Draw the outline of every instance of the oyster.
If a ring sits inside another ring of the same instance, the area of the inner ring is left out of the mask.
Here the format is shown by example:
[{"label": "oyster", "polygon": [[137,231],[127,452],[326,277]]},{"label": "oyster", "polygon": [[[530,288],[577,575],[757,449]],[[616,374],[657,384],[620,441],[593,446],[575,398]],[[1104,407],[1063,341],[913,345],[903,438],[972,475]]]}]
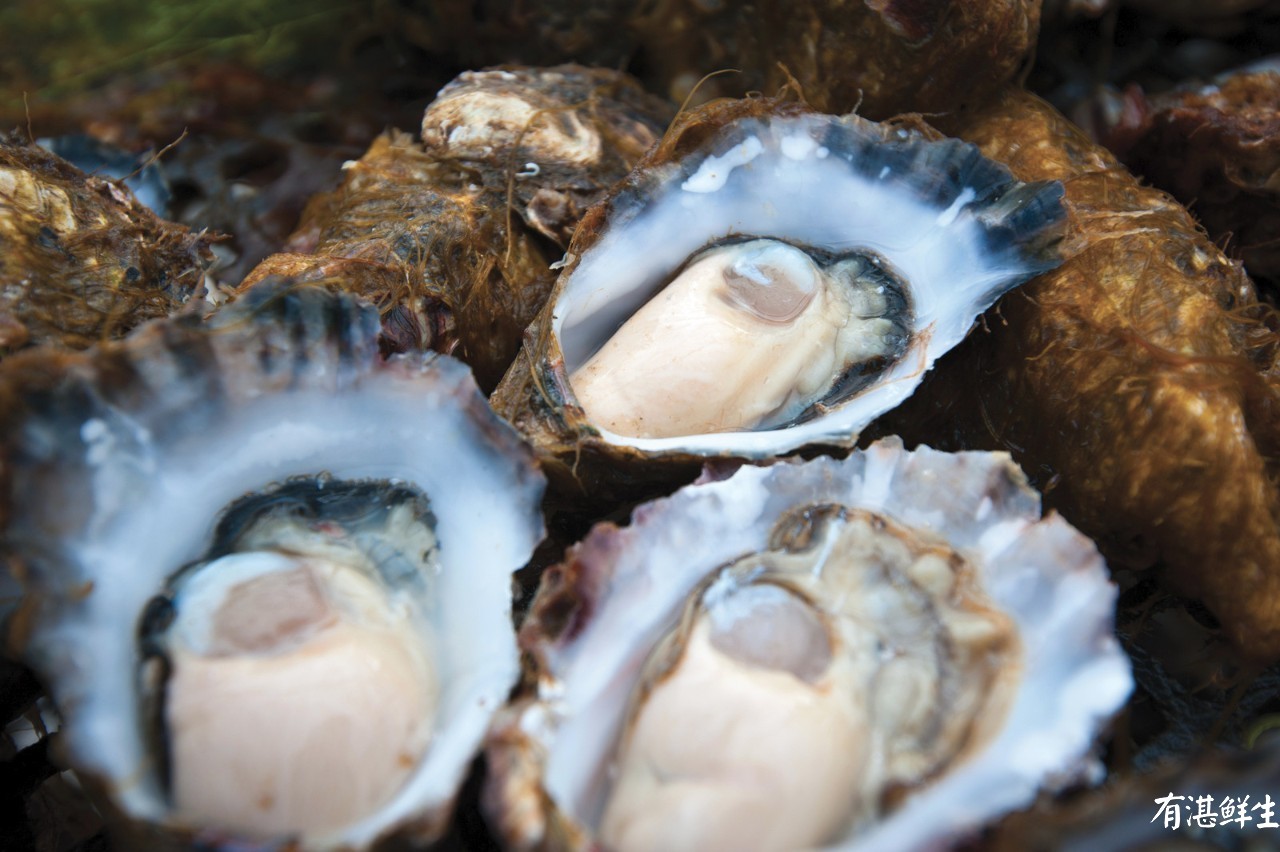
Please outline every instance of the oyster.
[{"label": "oyster", "polygon": [[51,344],[82,350],[101,340],[120,338],[142,322],[167,315],[204,291],[205,273],[213,262],[212,237],[160,219],[117,182],[85,173],[41,147],[0,133],[0,240],[4,253],[0,269],[0,359],[28,345]]},{"label": "oyster", "polygon": [[1129,664],[1112,634],[1115,592],[1094,546],[1057,516],[1041,517],[1038,497],[1004,454],[905,452],[898,441],[885,441],[845,459],[742,468],[727,480],[697,484],[637,509],[628,528],[600,525],[545,577],[520,638],[533,663],[537,694],[515,704],[494,729],[486,805],[502,836],[515,848],[683,849],[688,848],[912,848],[954,836],[1030,801],[1042,785],[1083,768],[1096,731],[1132,689]]},{"label": "oyster", "polygon": [[390,836],[421,842],[436,835],[492,713],[505,699],[519,672],[511,615],[511,573],[527,560],[543,531],[538,508],[544,481],[516,435],[489,412],[465,367],[441,355],[378,357],[378,311],[350,297],[286,282],[266,282],[203,324],[190,315],[148,325],[125,342],[82,355],[23,353],[6,363],[3,444],[7,552],[24,569],[26,634],[17,650],[42,677],[65,720],[62,737],[70,763],[138,833],[130,845],[162,837],[291,840],[306,848],[363,847]]},{"label": "oyster", "polygon": [[493,191],[534,230],[564,249],[583,214],[654,145],[674,113],[674,106],[645,93],[629,75],[600,68],[564,65],[550,68],[507,67],[461,74],[441,91],[422,116],[421,135],[425,152],[440,163],[448,163]]},{"label": "oyster", "polygon": [[1127,167],[1154,185],[1169,192],[1190,209],[1215,241],[1243,261],[1251,276],[1275,283],[1280,277],[1280,252],[1274,239],[1280,219],[1280,85],[1280,69],[1267,66],[1248,67],[1219,76],[1210,84],[1197,83],[1147,97],[1136,83],[1126,88],[1118,110],[1098,110],[1104,117],[1096,135]]},{"label": "oyster", "polygon": [[1019,182],[963,142],[927,140],[918,134],[849,116],[834,118],[776,100],[723,103],[689,114],[604,205],[593,208],[576,233],[551,301],[527,334],[525,349],[492,398],[496,409],[519,427],[546,457],[573,468],[586,448],[611,456],[769,456],[819,442],[850,446],[867,423],[908,396],[937,357],[964,337],[978,314],[1020,281],[1056,265],[1063,222],[1060,184]]},{"label": "oyster", "polygon": [[949,117],[956,131],[1028,179],[1062,179],[1078,252],[1003,307],[1007,324],[966,344],[967,352],[930,377],[928,386],[884,425],[911,442],[954,441],[972,447],[1010,447],[1024,468],[1054,479],[1053,505],[1101,546],[1113,564],[1144,570],[1154,567],[1174,592],[1203,601],[1244,656],[1263,663],[1280,660],[1280,459],[1280,360],[1271,312],[1242,268],[1215,246],[1187,210],[1160,191],[1143,185],[1048,104],[1023,91],[1009,90],[993,106]]},{"label": "oyster", "polygon": [[347,171],[339,188],[312,198],[290,243],[293,250],[266,258],[243,282],[242,290],[271,275],[283,274],[303,280],[342,279],[345,289],[374,301],[383,311],[384,345],[390,352],[429,348],[454,355],[470,365],[485,393],[496,385],[519,349],[522,333],[542,307],[556,275],[548,268],[583,214],[657,139],[673,108],[645,94],[631,78],[619,72],[567,65],[544,69],[510,68],[464,73],[441,91],[422,117],[422,144],[399,132],[384,133]]}]

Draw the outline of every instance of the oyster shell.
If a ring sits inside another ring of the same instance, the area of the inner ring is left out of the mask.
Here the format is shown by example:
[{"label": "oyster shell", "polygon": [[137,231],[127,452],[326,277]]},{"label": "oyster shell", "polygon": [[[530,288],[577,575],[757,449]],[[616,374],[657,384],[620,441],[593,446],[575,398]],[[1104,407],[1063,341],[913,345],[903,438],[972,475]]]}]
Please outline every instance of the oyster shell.
[{"label": "oyster shell", "polygon": [[1273,283],[1280,279],[1280,252],[1274,240],[1280,220],[1280,69],[1248,67],[1222,75],[1208,85],[1199,82],[1147,97],[1135,83],[1125,89],[1119,110],[1098,110],[1104,117],[1094,135],[1137,175],[1168,192],[1193,211],[1212,239],[1243,261],[1250,275]]},{"label": "oyster shell", "polygon": [[1064,223],[1059,183],[1020,183],[964,142],[926,140],[923,135],[857,118],[822,116],[796,104],[761,100],[718,104],[687,115],[605,204],[592,209],[576,234],[551,300],[527,335],[525,349],[492,398],[495,408],[533,440],[541,455],[571,469],[580,464],[585,450],[611,457],[765,457],[813,444],[852,445],[864,425],[908,396],[937,357],[964,337],[977,315],[1020,281],[1059,264],[1057,247]]},{"label": "oyster shell", "polygon": [[1262,663],[1280,660],[1280,388],[1275,378],[1280,362],[1270,311],[1243,270],[1216,246],[1186,209],[1158,190],[1143,185],[1048,104],[1025,92],[1010,89],[990,107],[950,117],[956,131],[1028,179],[1063,179],[1077,253],[1004,307],[1005,325],[966,344],[967,352],[930,377],[929,386],[885,425],[910,441],[956,441],[971,446],[1009,446],[1025,469],[1054,477],[1053,505],[1099,543],[1113,564],[1157,569],[1173,590],[1204,602],[1242,653]]},{"label": "oyster shell", "polygon": [[486,805],[502,836],[516,849],[607,848],[907,848],[939,842],[1030,801],[1041,786],[1081,770],[1098,729],[1132,689],[1129,664],[1112,634],[1115,592],[1094,546],[1057,516],[1041,517],[1038,497],[1006,455],[906,450],[889,440],[845,459],[742,468],[726,481],[698,484],[637,509],[628,528],[599,524],[562,564],[549,570],[521,634],[538,693],[515,704],[494,729]]},{"label": "oyster shell", "polygon": [[564,249],[583,214],[655,144],[674,113],[674,106],[645,93],[631,76],[603,68],[563,65],[549,68],[505,67],[461,74],[441,91],[422,116],[421,135],[425,152],[440,163],[448,163],[498,194],[529,226]]},{"label": "oyster shell", "polygon": [[735,5],[694,0],[677,0],[635,16],[629,22],[646,50],[646,79],[679,102],[708,74],[731,66],[740,73],[716,75],[695,92],[700,96],[741,96],[753,91],[774,92],[787,85],[797,85],[811,105],[828,112],[854,111],[879,120],[905,112],[929,113],[949,110],[961,103],[980,103],[997,91],[1001,82],[1015,78],[1033,50],[1040,22],[1041,0],[957,0],[945,3],[909,3],[874,0],[854,4],[833,0],[810,0],[804,3],[762,1],[745,10]]},{"label": "oyster shell", "polygon": [[82,350],[101,340],[120,338],[142,322],[164,316],[203,292],[205,272],[213,262],[211,237],[162,220],[139,202],[128,189],[110,179],[87,174],[35,144],[0,133],[0,242],[5,248],[0,270],[0,358],[29,345],[53,344]]},{"label": "oyster shell", "polygon": [[493,711],[503,702],[519,671],[511,614],[511,573],[526,561],[543,532],[538,507],[544,481],[516,435],[489,412],[465,367],[441,355],[378,358],[378,311],[350,297],[284,282],[266,282],[203,324],[189,316],[150,324],[126,341],[85,355],[22,354],[4,365],[5,550],[24,568],[26,635],[17,651],[43,678],[65,721],[61,737],[71,764],[138,833],[128,844],[154,842],[158,836],[292,840],[307,848],[364,847],[392,835],[418,843],[436,835]]},{"label": "oyster shell", "polygon": [[1026,67],[1040,24],[1041,0],[958,0],[939,2],[809,0],[803,3],[760,0],[747,6],[715,0],[668,0],[660,4],[597,0],[542,0],[535,9],[513,2],[475,4],[468,14],[450,14],[434,7],[397,8],[388,34],[467,67],[515,61],[541,66],[571,60],[604,67],[629,67],[650,89],[680,103],[692,95],[703,100],[759,92],[772,93],[789,84],[799,87],[811,104],[828,111],[858,110],[877,119],[909,111],[936,112],[983,100]]}]

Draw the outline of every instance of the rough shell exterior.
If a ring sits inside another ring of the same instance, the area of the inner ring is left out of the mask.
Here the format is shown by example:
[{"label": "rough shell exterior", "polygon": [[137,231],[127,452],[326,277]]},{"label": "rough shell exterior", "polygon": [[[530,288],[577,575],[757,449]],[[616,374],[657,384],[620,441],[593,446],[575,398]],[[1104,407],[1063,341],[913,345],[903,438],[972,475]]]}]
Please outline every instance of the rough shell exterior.
[{"label": "rough shell exterior", "polygon": [[[737,97],[753,91],[771,95],[794,79],[810,103],[825,112],[846,112],[861,104],[860,113],[875,120],[910,111],[939,111],[986,98],[1017,74],[1033,50],[1040,19],[1041,0],[858,0],[812,0],[802,3],[768,0],[747,5],[715,0],[681,0],[659,3],[590,2],[559,0],[539,4],[537,15],[511,0],[469,0],[450,15],[430,4],[400,11],[405,25],[398,31],[428,50],[453,57],[470,68],[501,60],[545,64],[572,59],[606,67],[631,67],[650,89],[680,102],[695,89],[701,102],[717,96]],[[718,75],[698,85],[705,75]]]},{"label": "rough shell exterior", "polygon": [[0,136],[0,290],[0,357],[28,345],[53,344],[79,350],[105,340],[121,338],[140,323],[170,314],[204,289],[204,272],[213,262],[210,237],[162,220],[138,202],[124,185],[108,179],[90,176],[36,145]]},{"label": "rough shell exterior", "polygon": [[527,225],[565,249],[582,215],[656,143],[673,111],[669,104],[644,92],[631,77],[604,70],[572,65],[546,69],[504,68],[462,74],[442,90],[423,116],[421,132],[424,149],[433,159],[473,173],[491,191],[505,196]]},{"label": "rough shell exterior", "polygon": [[1160,564],[1174,589],[1204,600],[1242,651],[1263,661],[1280,658],[1280,495],[1276,483],[1280,436],[1276,338],[1263,322],[1252,282],[1201,231],[1186,210],[1162,192],[1143,186],[1050,106],[1029,94],[1012,90],[991,108],[951,117],[947,127],[1026,179],[1061,178],[1079,251],[1059,269],[1041,276],[1001,305],[1002,320],[930,379],[913,400],[880,427],[908,439],[1010,449],[1024,469],[1053,482],[1051,504],[1098,542],[1112,563],[1143,568]]},{"label": "rough shell exterior", "polygon": [[346,278],[349,289],[377,304],[383,315],[385,351],[429,349],[450,353],[471,365],[483,390],[494,386],[515,355],[523,331],[541,307],[555,278],[549,267],[582,211],[625,173],[659,134],[670,107],[644,94],[626,74],[577,66],[548,69],[511,69],[465,74],[443,90],[424,118],[425,146],[400,132],[384,133],[358,162],[349,165],[341,187],[312,199],[290,244],[296,251],[267,258],[243,283],[241,290],[272,274],[306,280]]},{"label": "rough shell exterior", "polygon": [[636,509],[627,527],[602,524],[547,572],[521,632],[521,644],[533,665],[528,694],[500,718],[487,753],[491,770],[484,801],[495,825],[513,849],[593,849],[592,831],[579,810],[601,791],[630,688],[654,642],[673,628],[687,595],[710,573],[741,556],[765,549],[774,519],[803,505],[825,504],[862,508],[947,540],[974,565],[978,579],[996,605],[1015,619],[1023,646],[1023,677],[1005,725],[986,749],[911,796],[888,819],[835,848],[926,848],[976,829],[989,818],[1027,804],[1043,784],[1064,779],[1080,769],[1100,728],[1132,689],[1128,662],[1112,634],[1115,594],[1094,545],[1054,514],[1041,518],[1038,498],[1006,455],[979,453],[944,454],[925,448],[906,453],[897,440],[887,440],[838,462],[830,459],[743,468],[726,480],[696,484]]},{"label": "rough shell exterior", "polygon": [[772,94],[793,80],[811,105],[824,112],[854,111],[878,121],[904,112],[935,112],[985,100],[1016,75],[1032,52],[1039,26],[1040,0],[927,0],[923,2],[820,0],[798,3],[775,0],[755,4],[750,14],[741,14],[737,5],[688,1],[662,5],[661,11],[632,21],[652,55],[654,83],[680,99],[705,75],[728,68],[740,72],[720,74],[706,83],[707,93],[732,96],[754,91]]},{"label": "rough shell exterior", "polygon": [[1137,174],[1189,206],[1214,240],[1233,256],[1240,258],[1251,275],[1280,282],[1280,250],[1274,237],[1280,230],[1280,71],[1244,71],[1207,85],[1200,85],[1146,98],[1136,85],[1125,91],[1116,125],[1101,128],[1101,141]]}]

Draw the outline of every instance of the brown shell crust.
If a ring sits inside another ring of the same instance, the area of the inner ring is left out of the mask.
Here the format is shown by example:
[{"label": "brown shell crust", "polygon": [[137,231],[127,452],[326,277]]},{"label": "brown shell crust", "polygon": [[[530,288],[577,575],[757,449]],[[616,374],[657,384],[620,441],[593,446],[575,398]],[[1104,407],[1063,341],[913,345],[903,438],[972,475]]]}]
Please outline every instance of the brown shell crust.
[{"label": "brown shell crust", "polygon": [[[426,148],[406,133],[391,131],[378,138],[359,161],[349,166],[339,188],[311,200],[290,245],[307,253],[270,256],[246,278],[241,291],[273,273],[306,280],[342,275],[347,289],[377,304],[384,320],[383,349],[388,352],[429,348],[455,355],[471,366],[483,391],[492,390],[516,354],[524,330],[542,306],[556,276],[548,267],[561,250],[549,237],[572,231],[582,208],[602,196],[608,185],[623,175],[657,132],[666,105],[644,96],[630,79],[618,72],[563,66],[544,70],[521,69],[465,75],[431,107],[436,110],[468,85],[529,103],[535,117],[522,119],[533,127],[543,115],[555,118],[571,111],[578,122],[599,132],[604,154],[596,164],[556,163],[552,155],[540,157],[537,181],[517,177],[525,163],[518,133],[512,135],[510,125],[497,123],[481,157],[460,156],[443,144],[448,139],[429,133]],[[542,203],[542,221],[553,223],[537,230],[525,223],[534,202]],[[622,100],[610,99],[613,92],[623,92]],[[575,183],[562,182],[571,171]]]},{"label": "brown shell crust", "polygon": [[1047,104],[1026,93],[1012,90],[987,109],[948,117],[940,123],[1025,179],[1062,179],[1079,251],[1058,269],[1036,278],[1003,302],[989,334],[974,334],[952,357],[943,359],[912,400],[881,423],[878,429],[933,443],[1008,449],[1045,487],[1047,501],[1098,542],[1113,565],[1162,566],[1173,588],[1204,600],[1243,652],[1266,661],[1280,657],[1280,493],[1276,487],[1280,410],[1276,337],[1246,275],[1203,234],[1183,207],[1158,190],[1145,187]]},{"label": "brown shell crust", "polygon": [[1217,242],[1243,261],[1250,274],[1280,281],[1280,159],[1280,73],[1236,73],[1214,86],[1198,86],[1146,99],[1136,86],[1125,93],[1124,121],[1109,130],[1103,141],[1135,172],[1189,206]]},{"label": "brown shell crust", "polygon": [[724,71],[698,88],[698,98],[737,97],[756,91],[771,96],[794,78],[811,104],[824,112],[843,113],[856,108],[868,118],[881,119],[906,111],[940,111],[988,97],[1019,73],[1034,46],[1040,22],[1041,0],[811,0],[803,3],[763,0],[749,4],[700,0],[634,3],[564,0],[541,3],[535,15],[520,3],[486,0],[460,0],[447,4],[418,4],[398,12],[405,25],[396,29],[409,40],[474,68],[501,56],[540,65],[572,58],[600,66],[633,68],[650,89],[681,103],[706,75]]},{"label": "brown shell crust", "polygon": [[314,254],[271,255],[248,276],[237,292],[243,292],[269,275],[285,275],[306,281],[342,274],[345,289],[376,304],[384,320],[386,350],[428,348],[454,354],[471,365],[482,387],[491,387],[512,355],[520,333],[553,280],[546,253],[526,232],[508,229],[504,205],[481,189],[466,187],[429,157],[409,135],[392,130],[376,139],[367,153],[346,171],[342,185],[333,192],[313,198],[304,213],[298,232],[314,234]]},{"label": "brown shell crust", "polygon": [[[564,249],[583,214],[652,147],[674,115],[674,106],[645,92],[632,77],[605,69],[568,65],[544,69],[513,67],[464,73],[444,88],[423,116],[421,136],[428,155],[468,172],[489,190],[505,196],[525,223]],[[466,131],[461,141],[451,134],[460,127]]]},{"label": "brown shell crust", "polygon": [[28,345],[51,344],[80,350],[104,340],[120,338],[145,320],[166,316],[204,288],[204,271],[212,264],[211,237],[159,219],[117,182],[87,175],[38,146],[0,134],[0,357]]},{"label": "brown shell crust", "polygon": [[640,34],[646,60],[654,64],[653,82],[678,99],[705,74],[725,69],[739,69],[741,74],[725,74],[708,81],[713,94],[740,95],[756,90],[771,95],[794,78],[810,104],[824,112],[841,113],[854,110],[877,121],[906,111],[935,112],[987,98],[1017,74],[1035,43],[1040,17],[1040,0],[816,0],[804,3],[764,1],[745,14],[735,3],[716,4],[688,0],[663,4],[631,22]]}]

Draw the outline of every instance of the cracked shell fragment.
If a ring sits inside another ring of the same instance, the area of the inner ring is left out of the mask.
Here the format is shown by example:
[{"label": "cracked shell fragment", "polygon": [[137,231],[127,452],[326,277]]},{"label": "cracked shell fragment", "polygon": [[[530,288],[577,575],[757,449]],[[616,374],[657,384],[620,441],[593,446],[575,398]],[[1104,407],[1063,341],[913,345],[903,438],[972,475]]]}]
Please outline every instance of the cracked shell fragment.
[{"label": "cracked shell fragment", "polygon": [[851,116],[828,117],[782,101],[726,102],[687,114],[607,201],[591,210],[576,233],[550,301],[528,333],[524,351],[493,396],[495,408],[531,438],[542,455],[576,466],[584,447],[616,456],[765,457],[821,442],[849,446],[869,422],[907,397],[939,356],[963,338],[978,315],[1022,280],[1059,264],[1057,246],[1063,224],[1059,184],[1021,182],[962,142],[927,140],[923,135]]},{"label": "cracked shell fragment", "polygon": [[956,837],[1031,801],[1039,789],[1084,771],[1095,735],[1131,692],[1130,664],[1113,637],[1115,593],[1095,546],[1056,515],[1041,516],[1039,498],[1005,454],[906,452],[898,441],[884,441],[845,459],[742,468],[727,480],[697,484],[637,509],[628,528],[602,524],[546,574],[521,635],[536,693],[517,700],[496,724],[487,753],[491,768],[484,804],[504,839],[516,849],[835,848],[916,848]]},{"label": "cracked shell fragment", "polygon": [[64,721],[61,736],[71,765],[116,816],[120,839],[129,848],[160,843],[290,842],[307,849],[366,848],[388,838],[414,846],[437,836],[493,711],[504,701],[519,671],[511,613],[510,575],[526,561],[543,532],[538,507],[544,483],[526,447],[488,410],[465,366],[440,355],[379,357],[377,309],[344,295],[280,282],[264,284],[202,324],[190,316],[149,324],[125,341],[80,355],[34,351],[16,356],[3,368],[5,553],[23,568],[24,602],[16,622],[30,626],[15,648],[45,681]]}]

